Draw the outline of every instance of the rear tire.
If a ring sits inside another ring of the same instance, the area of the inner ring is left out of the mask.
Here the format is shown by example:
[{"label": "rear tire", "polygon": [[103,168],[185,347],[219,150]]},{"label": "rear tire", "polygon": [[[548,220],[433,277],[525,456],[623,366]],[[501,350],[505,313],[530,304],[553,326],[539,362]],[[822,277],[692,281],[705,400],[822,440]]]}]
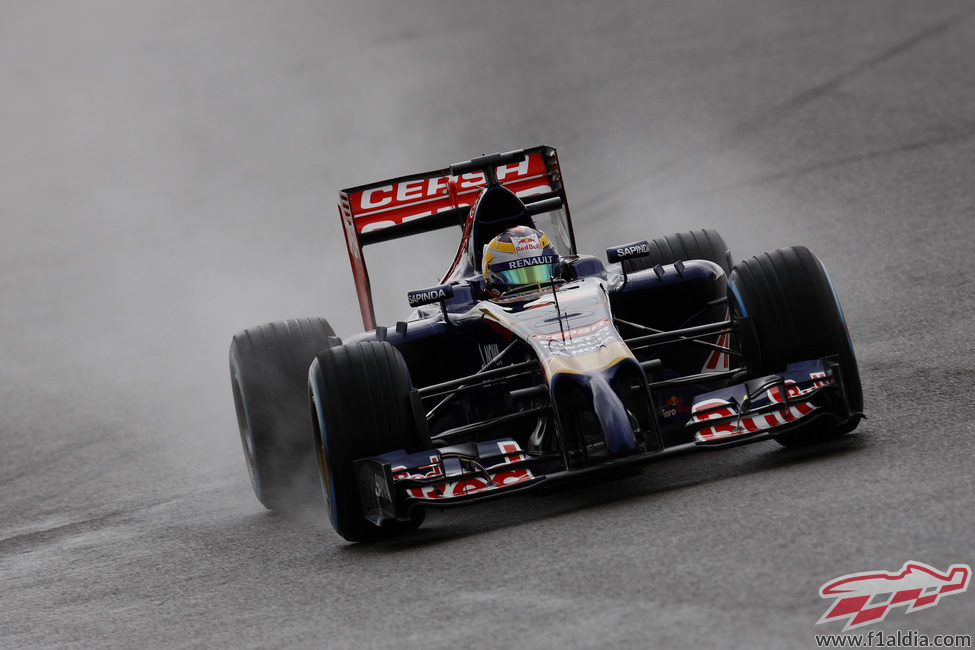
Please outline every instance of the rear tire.
[{"label": "rear tire", "polygon": [[[690,260],[707,260],[720,266],[726,277],[731,271],[731,254],[722,236],[715,229],[702,229],[688,232],[676,233],[653,239],[649,243],[650,255],[624,261],[624,267],[627,273]],[[728,368],[721,362],[729,357],[715,357],[713,353],[696,346],[683,345],[664,349],[660,354],[666,366],[690,373]],[[653,325],[662,329],[668,329],[725,320],[728,314],[726,304],[712,303],[701,310],[702,305],[695,302],[688,311],[677,312],[693,319],[668,323],[664,321]],[[724,278],[716,278],[717,287],[712,297],[725,297]],[[704,341],[716,344],[723,340],[719,334]],[[678,436],[686,436],[682,427],[677,427]],[[733,337],[727,344],[736,347],[737,343]],[[715,366],[708,367],[708,362],[716,358]]]},{"label": "rear tire", "polygon": [[717,263],[728,275],[731,270],[731,258],[729,250],[721,235],[714,229],[702,229],[689,232],[671,234],[663,237],[656,238],[649,242],[650,255],[626,261],[626,271],[631,272],[655,267],[657,264],[668,265],[680,261],[702,259]]},{"label": "rear tire", "polygon": [[845,398],[851,417],[842,421],[799,428],[779,435],[774,438],[784,446],[802,446],[838,437],[854,429],[858,424],[863,407],[862,387],[854,353],[841,307],[823,265],[806,247],[796,246],[765,253],[736,264],[729,279],[729,305],[733,316],[749,315],[754,325],[759,349],[742,349],[750,377],[755,377],[782,372],[789,363],[835,355],[839,357]]},{"label": "rear tire", "polygon": [[233,394],[244,454],[255,495],[266,508],[279,511],[294,510],[308,504],[321,503],[311,425],[307,409],[307,385],[308,367],[318,352],[336,342],[333,330],[326,320],[319,318],[303,318],[265,324],[244,330],[234,336],[230,345],[229,358]]},{"label": "rear tire", "polygon": [[412,452],[426,447],[419,436],[410,400],[412,385],[406,364],[400,352],[385,341],[366,341],[358,344],[339,346],[321,352],[312,363],[308,377],[316,455],[321,483],[333,527],[345,540],[358,541],[374,539],[418,527],[422,521],[424,510],[415,510],[416,516],[411,522],[396,522],[380,528],[364,518],[353,466],[355,460],[402,449]]}]

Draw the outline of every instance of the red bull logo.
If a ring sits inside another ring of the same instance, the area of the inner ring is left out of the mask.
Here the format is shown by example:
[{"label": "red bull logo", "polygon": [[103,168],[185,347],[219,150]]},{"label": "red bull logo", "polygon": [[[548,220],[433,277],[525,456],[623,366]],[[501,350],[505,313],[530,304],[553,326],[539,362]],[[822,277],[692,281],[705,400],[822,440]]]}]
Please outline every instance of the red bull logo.
[{"label": "red bull logo", "polygon": [[821,598],[836,600],[816,624],[834,621],[846,621],[843,631],[883,621],[892,607],[906,606],[906,614],[938,605],[942,596],[960,594],[967,590],[971,575],[971,566],[963,564],[951,565],[945,572],[941,572],[921,562],[911,561],[904,564],[900,572],[873,571],[842,576],[823,585],[819,592]]},{"label": "red bull logo", "polygon": [[538,251],[542,250],[542,247],[537,237],[532,236],[521,238],[514,240],[515,252]]}]

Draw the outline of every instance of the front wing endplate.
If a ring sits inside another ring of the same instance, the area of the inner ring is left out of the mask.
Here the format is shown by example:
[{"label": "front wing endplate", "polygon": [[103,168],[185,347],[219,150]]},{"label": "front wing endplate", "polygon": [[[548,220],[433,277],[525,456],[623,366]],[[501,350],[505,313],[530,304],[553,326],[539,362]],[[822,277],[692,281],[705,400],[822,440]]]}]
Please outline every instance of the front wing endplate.
[{"label": "front wing endplate", "polygon": [[411,509],[418,505],[448,506],[468,502],[500,493],[524,488],[544,480],[544,476],[535,475],[527,466],[531,459],[513,439],[502,439],[484,442],[464,444],[412,453],[402,450],[355,462],[356,474],[364,516],[378,526],[384,520],[407,520]]},{"label": "front wing endplate", "polygon": [[795,426],[800,420],[824,408],[823,392],[837,389],[837,366],[826,360],[812,360],[790,364],[783,373],[760,378],[697,396],[692,405],[691,416],[686,426],[696,430],[693,441],[700,446],[719,446],[755,437],[773,435],[781,430]]}]

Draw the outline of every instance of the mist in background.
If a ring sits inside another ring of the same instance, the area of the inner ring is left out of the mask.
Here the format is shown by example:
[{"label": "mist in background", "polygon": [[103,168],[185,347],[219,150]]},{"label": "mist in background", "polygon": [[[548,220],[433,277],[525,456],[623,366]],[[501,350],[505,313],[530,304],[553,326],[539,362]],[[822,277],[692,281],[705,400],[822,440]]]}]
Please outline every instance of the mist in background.
[{"label": "mist in background", "polygon": [[[282,1],[2,2],[0,26],[0,357],[0,548],[42,549],[7,566],[29,612],[48,611],[51,597],[43,588],[78,566],[77,593],[90,573],[141,563],[127,539],[153,562],[179,548],[144,545],[152,524],[104,531],[66,545],[43,546],[53,531],[104,530],[89,522],[154,521],[170,502],[201,527],[216,519],[246,540],[260,508],[250,491],[237,436],[226,358],[232,333],[258,323],[300,316],[325,316],[342,337],[362,329],[336,203],[339,188],[436,168],[478,155],[540,144],[557,146],[580,251],[602,256],[606,246],[699,227],[719,228],[737,258],[801,242],[824,259],[846,310],[874,409],[909,393],[904,368],[918,369],[931,394],[966,377],[941,378],[958,360],[945,341],[970,341],[971,275],[956,271],[972,242],[972,11],[961,2],[799,2],[692,0],[688,2],[286,2]],[[453,258],[457,237],[450,232],[365,250],[381,322],[391,323],[408,313],[404,290],[434,284]],[[71,550],[105,545],[104,556],[86,566]],[[138,604],[126,622],[144,625],[152,607]],[[229,594],[256,588],[222,574]],[[96,608],[120,605],[108,586]],[[282,534],[295,549],[306,535],[286,530]],[[64,605],[82,622],[90,610]]]}]

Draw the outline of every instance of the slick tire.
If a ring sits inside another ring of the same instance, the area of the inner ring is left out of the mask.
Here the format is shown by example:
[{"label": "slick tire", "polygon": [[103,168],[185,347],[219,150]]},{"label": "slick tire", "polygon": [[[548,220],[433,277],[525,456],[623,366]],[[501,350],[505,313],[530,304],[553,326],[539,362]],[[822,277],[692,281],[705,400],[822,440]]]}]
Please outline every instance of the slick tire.
[{"label": "slick tire", "polygon": [[[846,406],[850,417],[831,423],[822,418],[815,427],[803,427],[779,435],[775,439],[786,447],[802,446],[838,437],[854,429],[858,423],[863,409],[862,387],[854,353],[841,307],[825,269],[819,260],[804,246],[783,248],[742,261],[735,265],[730,277],[728,294],[730,310],[734,317],[749,316],[754,326],[757,349],[742,349],[750,377],[755,377],[782,372],[789,363],[835,355],[839,357]],[[842,405],[837,405],[833,411],[843,411]]]},{"label": "slick tire", "polygon": [[[650,255],[625,261],[626,271],[631,272],[653,268],[659,264],[664,265],[673,264],[678,261],[699,260],[707,260],[720,266],[727,277],[731,270],[731,253],[722,236],[715,229],[701,229],[688,232],[676,233],[653,239],[649,243]],[[710,351],[699,348],[684,346],[677,359],[672,356],[663,357],[664,363],[671,363],[691,371],[691,367],[699,369],[706,365],[711,357]],[[723,304],[713,304],[700,313],[694,324],[700,324],[727,319],[727,307]],[[711,343],[721,343],[721,337],[715,336],[706,340]],[[738,342],[733,336],[730,342],[731,347],[737,348]],[[724,296],[725,290],[722,285],[717,295]],[[674,355],[673,351],[664,351],[665,355]],[[725,279],[721,277],[718,284],[723,284]],[[678,326],[682,323],[675,323],[671,326]]]},{"label": "slick tire", "polygon": [[714,229],[703,229],[688,232],[672,234],[649,241],[650,255],[626,261],[626,271],[631,272],[651,268],[659,264],[666,265],[694,259],[703,259],[716,263],[728,274],[731,270],[731,256],[728,247],[720,234]]},{"label": "slick tire", "polygon": [[394,522],[380,528],[364,518],[353,466],[355,460],[401,449],[413,452],[426,447],[418,433],[410,398],[412,386],[407,366],[400,352],[385,341],[368,341],[357,344],[338,346],[322,351],[311,364],[308,380],[316,454],[321,482],[332,526],[347,541],[369,541],[419,527],[424,514],[422,509],[414,510],[415,516],[410,522]]},{"label": "slick tire", "polygon": [[309,366],[319,351],[337,343],[332,327],[323,318],[303,318],[270,323],[243,330],[233,337],[229,352],[230,371],[234,401],[245,459],[255,495],[266,508],[277,511],[289,511],[323,502],[318,481],[311,422],[307,407],[307,379]]}]

